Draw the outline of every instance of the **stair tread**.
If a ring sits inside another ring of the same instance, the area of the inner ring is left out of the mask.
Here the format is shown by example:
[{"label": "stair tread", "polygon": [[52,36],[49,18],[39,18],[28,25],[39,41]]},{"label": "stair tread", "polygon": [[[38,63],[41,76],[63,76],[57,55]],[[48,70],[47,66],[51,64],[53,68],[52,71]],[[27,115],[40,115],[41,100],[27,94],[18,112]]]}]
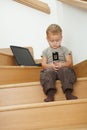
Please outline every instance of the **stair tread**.
[{"label": "stair tread", "polygon": [[87,130],[87,124],[80,124],[78,125],[72,125],[68,126],[70,125],[62,127],[50,128],[45,128],[40,130]]},{"label": "stair tread", "polygon": [[36,103],[26,104],[14,105],[10,106],[12,105],[8,106],[2,106],[0,107],[0,111],[8,111],[13,110],[26,109],[36,108],[47,107],[56,106],[65,105],[76,104],[83,103],[87,103],[87,98],[83,99],[71,100],[57,101],[51,102],[45,103],[47,102],[40,103]]}]

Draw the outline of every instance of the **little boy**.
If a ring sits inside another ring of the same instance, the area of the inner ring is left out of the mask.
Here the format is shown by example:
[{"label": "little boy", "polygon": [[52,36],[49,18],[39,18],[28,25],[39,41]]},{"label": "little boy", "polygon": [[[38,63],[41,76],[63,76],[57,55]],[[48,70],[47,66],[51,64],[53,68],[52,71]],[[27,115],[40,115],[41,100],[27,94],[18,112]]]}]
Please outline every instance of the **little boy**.
[{"label": "little boy", "polygon": [[47,38],[48,44],[49,42],[49,47],[43,51],[42,56],[42,65],[43,69],[40,74],[40,81],[43,88],[44,93],[47,95],[47,98],[43,100],[46,102],[54,101],[54,97],[57,90],[56,87],[56,80],[60,80],[62,85],[62,89],[65,94],[66,99],[69,100],[73,99],[77,99],[77,97],[73,95],[72,94],[73,89],[73,85],[76,81],[76,76],[74,70],[70,67],[72,67],[72,57],[71,53],[66,47],[62,46],[61,47],[62,35],[62,30],[60,26],[56,24],[52,24],[47,28],[46,32]]}]

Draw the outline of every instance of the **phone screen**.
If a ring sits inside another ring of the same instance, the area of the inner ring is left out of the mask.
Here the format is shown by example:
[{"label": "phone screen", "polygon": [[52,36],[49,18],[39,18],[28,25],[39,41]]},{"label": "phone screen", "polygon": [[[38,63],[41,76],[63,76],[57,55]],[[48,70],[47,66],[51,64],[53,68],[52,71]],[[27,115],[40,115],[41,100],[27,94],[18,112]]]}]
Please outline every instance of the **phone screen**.
[{"label": "phone screen", "polygon": [[53,61],[59,60],[59,56],[58,52],[54,52],[53,54],[52,52]]}]

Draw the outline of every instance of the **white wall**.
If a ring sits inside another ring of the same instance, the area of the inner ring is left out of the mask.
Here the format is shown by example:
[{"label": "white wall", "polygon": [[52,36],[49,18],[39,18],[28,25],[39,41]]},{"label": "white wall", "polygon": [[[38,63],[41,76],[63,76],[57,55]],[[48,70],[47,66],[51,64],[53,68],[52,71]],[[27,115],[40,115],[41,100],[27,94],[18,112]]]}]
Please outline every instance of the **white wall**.
[{"label": "white wall", "polygon": [[[87,59],[87,10],[80,9],[66,4],[62,3],[61,4],[63,11],[63,22],[64,24],[63,29],[64,35],[63,33],[64,40],[63,38],[64,44],[64,45],[70,49],[73,53],[73,56],[74,64],[79,63],[79,62],[84,60]],[[59,8],[59,4],[57,4],[57,8]]]},{"label": "white wall", "polygon": [[86,39],[87,31],[87,10],[85,11],[68,5],[60,2],[57,0],[39,0],[48,3],[49,6],[51,10],[51,14],[46,14],[42,12],[32,8],[26,6],[16,2],[12,0],[0,0],[0,48],[6,48],[10,46],[10,45],[27,46],[32,46],[34,49],[34,54],[35,58],[40,58],[42,50],[48,46],[45,33],[47,26],[52,23],[56,23],[60,25],[63,29],[63,42],[62,44],[69,48],[73,53],[74,64],[75,64],[85,59],[87,59],[87,37]]},{"label": "white wall", "polygon": [[10,45],[27,46],[32,46],[34,49],[35,58],[40,58],[42,50],[48,46],[46,39],[45,31],[47,27],[50,23],[57,23],[57,9],[56,0],[40,0],[49,3],[49,5],[52,9],[51,10],[51,14],[45,14],[45,13],[32,8],[26,6],[16,2],[12,0],[0,0],[0,48],[6,48],[10,46]]}]

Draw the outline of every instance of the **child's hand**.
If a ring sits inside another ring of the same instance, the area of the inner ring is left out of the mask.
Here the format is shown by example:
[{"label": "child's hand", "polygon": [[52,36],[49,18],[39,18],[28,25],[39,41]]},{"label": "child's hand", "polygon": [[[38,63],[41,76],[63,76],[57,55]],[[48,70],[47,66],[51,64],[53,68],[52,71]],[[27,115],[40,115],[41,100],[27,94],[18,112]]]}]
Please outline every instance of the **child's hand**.
[{"label": "child's hand", "polygon": [[55,66],[57,69],[57,70],[61,68],[62,66],[63,68],[63,63],[61,62],[53,62]]},{"label": "child's hand", "polygon": [[50,64],[52,69],[57,70],[59,69],[59,66],[53,62],[53,63]]}]

